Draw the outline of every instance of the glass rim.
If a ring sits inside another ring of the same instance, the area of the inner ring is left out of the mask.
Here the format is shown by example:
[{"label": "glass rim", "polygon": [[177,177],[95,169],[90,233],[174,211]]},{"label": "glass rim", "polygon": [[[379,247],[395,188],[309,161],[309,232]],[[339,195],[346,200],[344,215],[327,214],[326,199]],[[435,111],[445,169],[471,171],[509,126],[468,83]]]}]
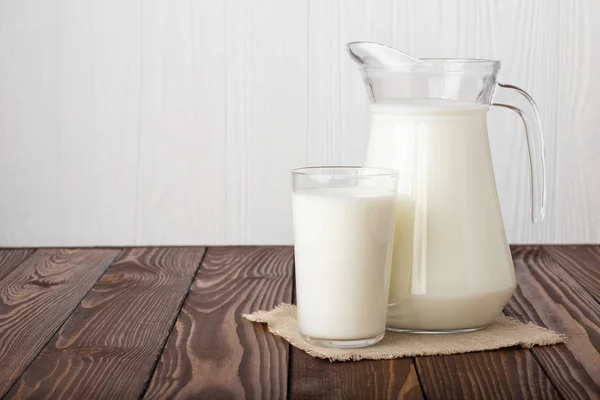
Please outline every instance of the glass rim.
[{"label": "glass rim", "polygon": [[419,63],[414,63],[398,64],[387,66],[382,66],[368,65],[358,67],[365,71],[381,71],[417,73],[434,73],[457,72],[464,72],[477,70],[486,71],[490,70],[497,71],[501,68],[501,63],[499,60],[487,59],[465,58],[421,58]]},{"label": "glass rim", "polygon": [[[293,176],[324,176],[334,178],[341,178],[345,179],[350,178],[354,179],[357,178],[393,177],[397,177],[399,173],[395,170],[386,168],[343,165],[333,165],[329,166],[325,165],[326,166],[313,166],[296,168],[291,171]],[[343,171],[362,171],[363,173],[359,175],[344,174]],[[340,173],[336,173],[336,171],[340,171]]]}]

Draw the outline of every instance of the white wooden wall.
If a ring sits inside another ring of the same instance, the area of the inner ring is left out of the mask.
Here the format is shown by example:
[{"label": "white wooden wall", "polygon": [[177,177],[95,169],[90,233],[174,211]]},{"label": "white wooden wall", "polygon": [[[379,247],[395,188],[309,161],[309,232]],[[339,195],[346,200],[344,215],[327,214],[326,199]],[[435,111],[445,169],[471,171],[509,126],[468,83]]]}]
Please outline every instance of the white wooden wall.
[{"label": "white wooden wall", "polygon": [[17,246],[292,243],[289,170],[302,165],[362,163],[367,139],[366,96],[357,70],[348,57],[343,44],[353,40],[382,41],[419,56],[496,58],[502,60],[501,81],[526,88],[538,102],[545,127],[548,170],[548,220],[534,227],[529,221],[528,179],[525,140],[518,116],[496,109],[490,115],[492,149],[500,199],[509,239],[513,243],[600,243],[600,2],[595,0],[460,0],[227,0],[0,0],[0,246]]}]

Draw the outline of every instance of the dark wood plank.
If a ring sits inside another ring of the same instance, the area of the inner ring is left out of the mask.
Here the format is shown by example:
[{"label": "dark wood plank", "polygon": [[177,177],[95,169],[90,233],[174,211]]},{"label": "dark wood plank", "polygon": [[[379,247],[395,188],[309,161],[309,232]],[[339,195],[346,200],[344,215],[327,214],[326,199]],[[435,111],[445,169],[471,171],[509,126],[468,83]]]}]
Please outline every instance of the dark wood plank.
[{"label": "dark wood plank", "polygon": [[567,335],[567,342],[563,345],[535,347],[531,350],[542,368],[562,396],[569,399],[586,398],[597,398],[600,393],[600,355],[598,351],[600,347],[600,306],[584,288],[571,276],[542,248],[535,246],[512,247],[518,284],[517,291],[505,309],[505,313],[525,322],[531,321],[537,324]]},{"label": "dark wood plank", "polygon": [[282,399],[286,397],[287,385],[288,346],[284,340],[269,333],[263,324],[254,324],[241,318],[241,314],[261,309],[270,309],[281,302],[290,302],[292,295],[293,252],[291,247],[227,247],[209,249],[165,349],[144,398],[202,398],[211,399],[238,398],[261,399]]},{"label": "dark wood plank", "polygon": [[35,249],[0,249],[0,280],[2,279],[35,251]]},{"label": "dark wood plank", "polygon": [[502,350],[445,356],[419,357],[416,360],[417,369],[427,398],[440,399],[534,399],[540,398],[555,399],[561,398],[530,352],[524,349],[504,349]]},{"label": "dark wood plank", "polygon": [[557,262],[559,265],[594,297],[596,301],[600,301],[600,246],[585,245],[571,246],[544,246],[544,250],[548,252]]},{"label": "dark wood plank", "polygon": [[45,345],[118,254],[120,250],[108,250],[93,249],[89,250],[38,250],[4,278],[0,283],[0,397],[6,392]]},{"label": "dark wood plank", "polygon": [[423,396],[413,362],[410,358],[391,360],[364,360],[356,362],[335,362],[314,358],[300,350],[292,347],[291,370],[291,398],[298,399],[422,399]]},{"label": "dark wood plank", "polygon": [[36,359],[9,393],[7,398],[138,399],[144,389],[181,307],[204,253],[204,248],[136,248],[123,252],[84,299],[57,334]]}]

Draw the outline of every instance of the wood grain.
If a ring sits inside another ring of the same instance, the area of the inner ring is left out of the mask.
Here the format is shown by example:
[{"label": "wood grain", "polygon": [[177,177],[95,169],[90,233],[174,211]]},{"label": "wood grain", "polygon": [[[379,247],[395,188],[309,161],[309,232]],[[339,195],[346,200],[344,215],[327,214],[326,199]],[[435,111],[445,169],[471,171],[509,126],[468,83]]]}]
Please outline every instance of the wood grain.
[{"label": "wood grain", "polygon": [[434,399],[535,399],[539,398],[556,399],[561,398],[529,350],[521,349],[506,349],[502,350],[444,356],[422,357],[416,357],[416,363],[417,369],[426,397]]},{"label": "wood grain", "polygon": [[356,362],[332,362],[315,358],[300,350],[292,348],[290,393],[292,399],[419,399],[423,399],[423,396],[413,362],[410,358],[393,360],[364,360]]},{"label": "wood grain", "polygon": [[22,262],[32,254],[34,253],[35,249],[0,249],[0,280],[8,274]]},{"label": "wood grain", "polygon": [[0,367],[0,397],[6,392],[45,345],[118,254],[119,250],[86,249],[88,250],[38,250],[3,279],[0,283]]},{"label": "wood grain", "polygon": [[205,248],[138,248],[125,251],[106,272],[55,336],[8,394],[7,398],[58,398],[93,399],[134,399],[140,396],[148,380],[175,320],[205,251]]},{"label": "wood grain", "polygon": [[549,253],[560,266],[583,287],[598,301],[600,301],[600,246],[544,246],[544,250]]},{"label": "wood grain", "polygon": [[539,325],[547,327],[567,336],[566,344],[553,346],[535,347],[531,350],[542,368],[562,396],[566,398],[596,398],[600,392],[600,310],[600,304],[543,249],[535,246],[512,247],[518,284],[517,291],[505,309],[505,313],[525,322],[531,321]]},{"label": "wood grain", "polygon": [[260,399],[284,399],[287,393],[288,345],[284,340],[269,333],[264,325],[252,323],[241,318],[241,314],[263,309],[270,309],[281,302],[290,302],[292,297],[293,249],[288,247],[227,247],[209,249],[159,362],[144,398],[196,398],[219,399],[241,398]]}]

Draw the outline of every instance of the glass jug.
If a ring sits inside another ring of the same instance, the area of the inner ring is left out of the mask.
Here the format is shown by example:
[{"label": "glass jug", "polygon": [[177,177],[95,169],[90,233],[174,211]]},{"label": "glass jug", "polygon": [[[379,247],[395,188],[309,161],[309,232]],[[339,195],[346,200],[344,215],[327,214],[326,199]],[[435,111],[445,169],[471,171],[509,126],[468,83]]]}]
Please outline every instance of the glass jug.
[{"label": "glass jug", "polygon": [[[365,166],[394,168],[399,174],[394,248],[387,325],[389,330],[435,333],[471,331],[488,325],[502,310],[514,292],[516,283],[512,259],[505,235],[492,167],[485,116],[490,106],[504,107],[517,112],[524,122],[529,153],[531,185],[531,212],[533,223],[543,219],[545,211],[545,166],[542,135],[537,108],[532,98],[524,91],[514,86],[497,83],[500,61],[471,59],[416,59],[388,46],[366,42],[354,42],[347,45],[350,55],[358,63],[370,99],[371,127]],[[524,99],[526,107],[518,108],[512,105],[492,102],[495,93],[514,93]]]}]

